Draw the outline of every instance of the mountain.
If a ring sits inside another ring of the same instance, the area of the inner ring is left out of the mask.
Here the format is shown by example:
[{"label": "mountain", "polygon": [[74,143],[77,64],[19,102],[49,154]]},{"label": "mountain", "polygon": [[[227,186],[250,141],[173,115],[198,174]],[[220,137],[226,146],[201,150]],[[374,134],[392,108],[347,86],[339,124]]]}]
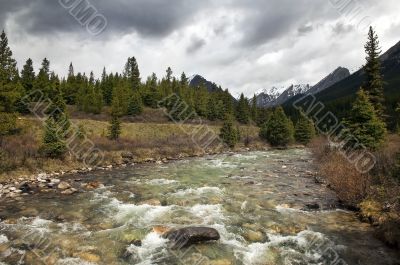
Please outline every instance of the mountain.
[{"label": "mountain", "polygon": [[[351,107],[353,101],[358,90],[365,83],[365,73],[363,69],[361,69],[349,76],[316,94],[315,95],[318,101],[322,102],[326,107],[326,111],[332,111],[339,120],[345,117]],[[380,57],[382,64],[382,72],[385,84],[384,89],[386,101],[385,104],[388,114],[395,117],[395,108],[400,99],[400,42],[399,42],[391,48]],[[286,109],[290,112],[290,108],[292,104],[298,97],[295,97],[284,104]],[[390,128],[394,126],[393,124],[389,124]],[[389,122],[395,122],[392,118]]]},{"label": "mountain", "polygon": [[256,93],[257,105],[259,107],[273,107],[274,105],[275,100],[280,96],[280,93],[278,92],[278,88],[274,87],[273,88],[268,90],[266,89],[259,91],[261,92]]},{"label": "mountain", "polygon": [[275,101],[275,105],[281,105],[283,104],[290,99],[296,96],[301,94],[305,94],[310,89],[310,85],[306,84],[302,84],[298,85],[292,85],[287,88]]},{"label": "mountain", "polygon": [[[387,103],[392,102],[399,99],[400,95],[400,42],[398,43],[381,56],[382,66],[382,72],[385,83],[384,87],[386,96],[388,101]],[[365,81],[365,74],[363,69],[361,69],[348,77],[324,90],[316,95],[319,100],[327,103],[335,101],[351,102],[355,94]]]},{"label": "mountain", "polygon": [[316,94],[335,84],[351,75],[349,70],[347,68],[339,67],[338,68],[314,86],[306,93],[311,94]]},{"label": "mountain", "polygon": [[193,76],[189,78],[189,85],[194,88],[196,88],[203,84],[204,84],[209,92],[213,92],[222,91],[222,89],[214,83],[207,80],[203,77],[199,75],[193,75]]},{"label": "mountain", "polygon": [[275,87],[274,87],[270,90],[264,90],[260,93],[257,96],[257,105],[260,107],[268,108],[283,104],[284,103],[291,98],[299,94],[302,94],[306,92],[311,88],[308,84],[304,85],[305,84],[301,84],[299,85],[292,85],[285,89],[283,93],[279,93],[277,88]]}]

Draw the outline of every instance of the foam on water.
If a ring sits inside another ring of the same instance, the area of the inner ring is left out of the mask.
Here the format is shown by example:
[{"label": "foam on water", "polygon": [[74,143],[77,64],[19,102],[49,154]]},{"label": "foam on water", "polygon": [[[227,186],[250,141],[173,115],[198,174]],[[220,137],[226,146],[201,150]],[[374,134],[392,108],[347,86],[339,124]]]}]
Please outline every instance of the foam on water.
[{"label": "foam on water", "polygon": [[175,180],[161,179],[151,179],[153,180],[149,180],[145,183],[152,185],[169,185],[179,183],[179,182]]},{"label": "foam on water", "polygon": [[115,198],[109,203],[111,208],[117,211],[113,216],[115,220],[120,221],[133,221],[144,225],[152,223],[172,210],[174,206],[154,206],[146,204],[142,205],[129,204],[123,203]]},{"label": "foam on water", "polygon": [[66,259],[61,259],[55,264],[58,265],[97,265],[94,263],[88,262],[83,260],[79,258],[64,258]]},{"label": "foam on water", "polygon": [[0,235],[0,244],[3,244],[8,242],[9,241],[7,237],[8,236],[2,235]]},{"label": "foam on water", "polygon": [[277,255],[284,259],[287,264],[292,264],[290,261],[301,255],[302,259],[308,262],[308,264],[320,264],[321,255],[315,245],[319,242],[325,242],[326,245],[333,244],[320,233],[306,230],[294,236],[289,236],[269,235],[269,242],[265,243],[254,243],[236,251],[235,252],[235,256],[243,260],[243,263],[249,265],[262,265],[269,262],[273,262]]},{"label": "foam on water", "polygon": [[220,223],[225,219],[223,214],[222,205],[219,204],[215,205],[203,205],[197,204],[189,209],[190,213],[195,216],[202,220],[203,220],[203,225],[213,224],[218,223]]},{"label": "foam on water", "polygon": [[152,261],[163,256],[167,254],[166,245],[169,239],[164,239],[159,235],[153,232],[146,235],[146,236],[142,241],[142,245],[140,246],[130,245],[126,250],[133,255],[133,259],[139,263],[136,264],[144,265],[148,265],[153,264]]}]

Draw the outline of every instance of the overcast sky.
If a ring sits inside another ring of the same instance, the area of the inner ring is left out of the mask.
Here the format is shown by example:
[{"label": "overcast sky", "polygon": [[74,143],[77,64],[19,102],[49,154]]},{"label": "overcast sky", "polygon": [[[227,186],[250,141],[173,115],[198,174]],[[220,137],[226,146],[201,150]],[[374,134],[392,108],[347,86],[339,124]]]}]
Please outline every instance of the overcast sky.
[{"label": "overcast sky", "polygon": [[[400,40],[400,5],[397,0],[258,0],[90,0],[90,4],[96,8],[99,22],[102,15],[108,22],[103,32],[94,36],[69,13],[70,9],[63,7],[58,0],[0,0],[0,24],[7,32],[11,46],[20,68],[29,57],[34,60],[36,71],[45,56],[51,61],[51,69],[63,76],[67,73],[69,62],[73,62],[76,71],[87,72],[93,70],[98,78],[104,65],[108,71],[121,72],[127,57],[133,56],[137,58],[143,79],[153,72],[162,77],[169,65],[177,76],[184,70],[188,75],[198,74],[227,88],[235,95],[242,92],[249,96],[263,88],[280,87],[302,83],[314,84],[340,65],[354,71],[364,63],[363,45],[366,39],[366,26],[371,22],[378,32],[383,50],[387,50]],[[76,4],[83,0],[59,0],[65,4]],[[344,8],[340,5],[348,2],[348,6]]]}]

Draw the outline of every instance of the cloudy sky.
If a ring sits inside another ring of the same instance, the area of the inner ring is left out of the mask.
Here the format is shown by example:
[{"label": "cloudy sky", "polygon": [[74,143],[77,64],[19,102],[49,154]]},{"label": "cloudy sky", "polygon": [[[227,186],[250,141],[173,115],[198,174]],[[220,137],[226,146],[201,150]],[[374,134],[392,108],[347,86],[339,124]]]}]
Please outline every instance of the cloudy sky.
[{"label": "cloudy sky", "polygon": [[[87,72],[93,70],[98,77],[104,65],[108,71],[121,72],[127,57],[136,56],[143,78],[154,72],[159,76],[163,76],[167,67],[171,66],[177,76],[184,70],[188,75],[199,74],[231,90],[234,95],[243,92],[249,96],[262,88],[281,87],[299,83],[314,84],[340,65],[353,71],[360,67],[364,60],[363,45],[366,38],[366,28],[371,22],[378,32],[383,51],[400,41],[400,6],[397,0],[251,0],[54,0],[0,0],[0,26],[6,30],[14,54],[21,68],[28,57],[33,58],[37,70],[44,56],[50,60],[52,69],[61,75],[66,74],[69,63],[73,62],[76,71]],[[77,20],[74,5],[84,5],[86,1],[96,10],[96,19]],[[108,24],[100,34],[92,35],[102,29],[104,21]]]}]

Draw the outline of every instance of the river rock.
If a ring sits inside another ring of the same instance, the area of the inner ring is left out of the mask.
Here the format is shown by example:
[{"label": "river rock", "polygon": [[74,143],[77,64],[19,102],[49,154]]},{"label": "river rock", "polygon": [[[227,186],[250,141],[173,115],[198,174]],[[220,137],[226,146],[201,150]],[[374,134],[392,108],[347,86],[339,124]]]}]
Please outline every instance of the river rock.
[{"label": "river rock", "polygon": [[263,242],[265,238],[262,232],[249,230],[244,235],[245,239],[250,242]]},{"label": "river rock", "polygon": [[69,184],[66,182],[62,182],[58,184],[58,189],[65,190],[69,188],[70,188],[70,184]]},{"label": "river rock", "polygon": [[321,207],[320,206],[318,203],[309,203],[311,204],[307,204],[301,209],[304,211],[316,211],[320,210]]},{"label": "river rock", "polygon": [[70,189],[67,189],[61,192],[61,194],[66,195],[71,195],[77,192],[77,190],[73,188],[68,188]]},{"label": "river rock", "polygon": [[220,236],[217,230],[212,228],[202,227],[187,227],[189,228],[184,228],[170,231],[164,234],[163,237],[169,239],[172,244],[172,248],[179,248],[188,247],[194,244],[205,242],[220,240]]},{"label": "river rock", "polygon": [[171,228],[163,226],[156,226],[154,227],[153,228],[153,232],[155,232],[157,234],[162,235],[166,234],[166,233],[171,231]]}]

